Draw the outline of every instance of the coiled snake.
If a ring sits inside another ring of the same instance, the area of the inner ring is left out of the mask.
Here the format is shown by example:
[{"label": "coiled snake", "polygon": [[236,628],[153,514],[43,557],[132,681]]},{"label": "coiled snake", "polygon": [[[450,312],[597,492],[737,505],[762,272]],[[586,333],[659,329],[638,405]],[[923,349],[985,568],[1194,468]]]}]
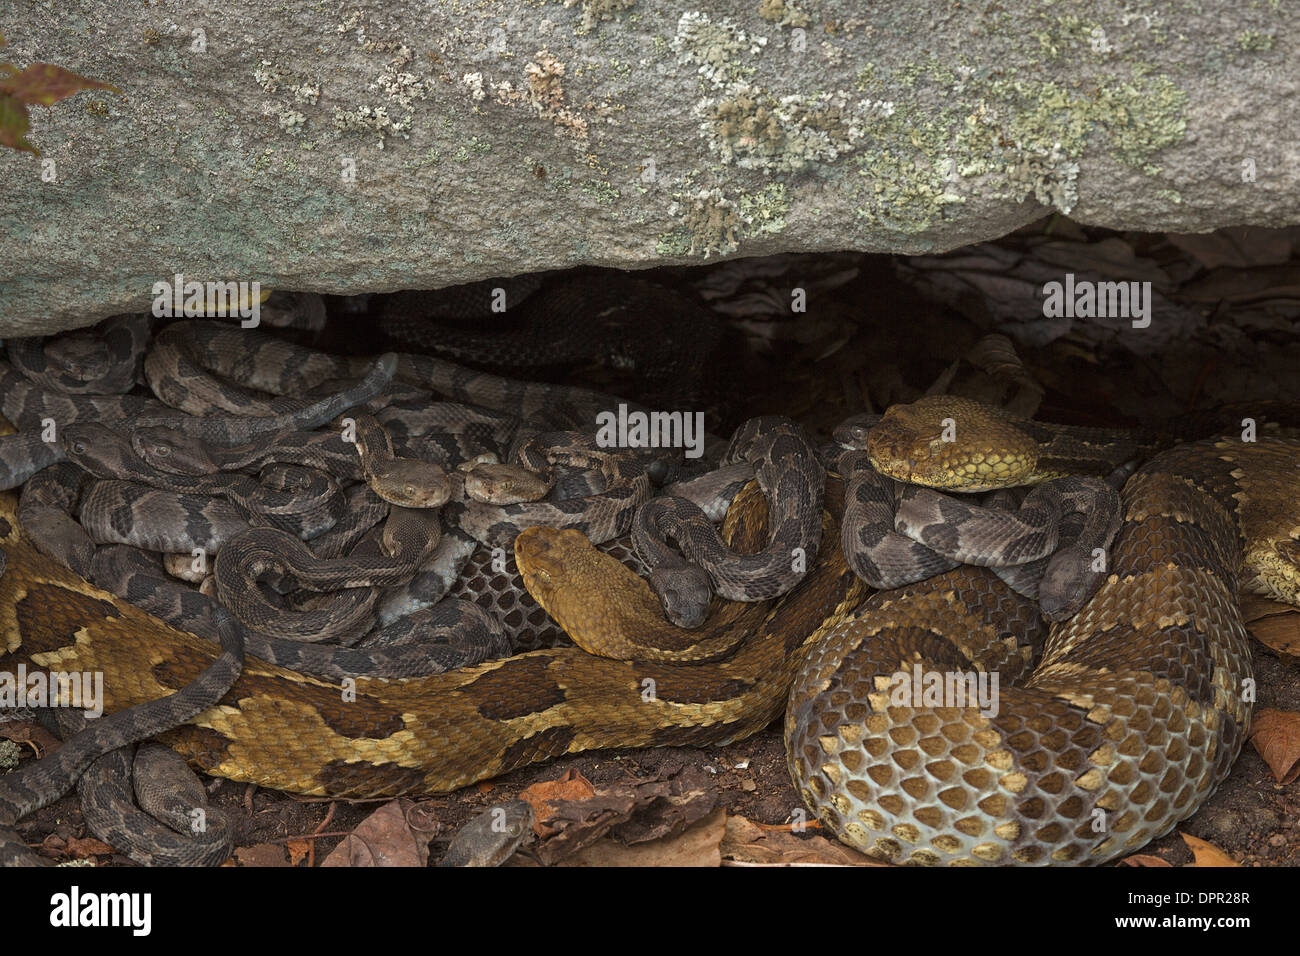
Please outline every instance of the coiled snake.
[{"label": "coiled snake", "polygon": [[[539,650],[452,673],[402,680],[357,680],[354,700],[334,683],[253,661],[219,703],[162,738],[203,770],[229,778],[310,794],[355,797],[449,790],[537,760],[593,748],[729,742],[762,728],[782,710],[794,679],[786,725],[791,771],[805,798],[844,839],[878,855],[909,862],[1100,862],[1155,837],[1194,811],[1223,777],[1243,742],[1251,712],[1241,685],[1250,676],[1249,649],[1236,601],[1237,571],[1244,560],[1244,584],[1295,600],[1300,443],[1266,438],[1256,444],[1228,441],[1178,446],[1149,462],[1125,487],[1126,522],[1111,551],[1111,574],[1077,616],[1056,628],[1029,682],[1004,692],[997,716],[980,716],[977,708],[893,705],[886,694],[895,671],[1005,671],[1008,682],[1031,668],[1036,631],[1022,603],[985,570],[963,569],[861,605],[867,591],[836,548],[822,548],[803,581],[778,600],[735,607],[718,601],[705,623],[722,614],[741,639],[730,651],[641,662],[602,658],[611,614],[634,589],[641,609],[655,605],[646,585],[576,531],[532,527],[516,540],[516,560],[533,595],[586,649]],[[8,565],[0,581],[0,666],[103,672],[109,712],[154,700],[190,687],[216,656],[211,642],[177,631],[46,559],[23,537],[8,495],[0,499],[0,545]],[[766,502],[751,486],[729,510],[723,536],[733,551],[755,553],[766,544]],[[943,617],[988,629],[988,645],[936,636],[929,625]],[[822,539],[838,541],[844,489],[836,478],[827,482]],[[671,651],[691,648],[699,635],[662,625],[650,636]]]},{"label": "coiled snake", "polygon": [[[1109,575],[1079,612],[1044,636],[1034,607],[984,568],[962,567],[916,585],[878,595],[811,650],[794,681],[785,726],[789,770],[805,801],[843,841],[885,860],[920,864],[1101,863],[1152,841],[1192,814],[1225,777],[1247,736],[1254,697],[1250,648],[1237,600],[1238,586],[1300,604],[1300,441],[1268,437],[1255,442],[1230,439],[1180,445],[1153,458],[1123,486],[1124,522],[1109,551]],[[969,484],[995,482],[994,472],[1036,469],[1042,464],[978,450],[959,459],[961,443],[937,441],[945,417],[972,431],[983,410],[937,401],[902,428],[885,427],[867,447],[879,470],[951,486],[954,463],[968,468]],[[973,697],[997,675],[989,700]]]}]

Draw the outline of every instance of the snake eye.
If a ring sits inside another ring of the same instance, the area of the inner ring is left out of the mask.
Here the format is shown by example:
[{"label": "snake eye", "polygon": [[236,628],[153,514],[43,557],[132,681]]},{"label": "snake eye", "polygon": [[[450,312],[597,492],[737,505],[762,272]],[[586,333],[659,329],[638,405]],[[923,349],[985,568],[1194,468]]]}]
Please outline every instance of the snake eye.
[{"label": "snake eye", "polygon": [[416,494],[416,488],[412,485],[407,485],[405,488],[405,494],[409,497],[414,498]]},{"label": "snake eye", "polygon": [[153,450],[158,457],[167,457],[170,453],[170,447],[165,445],[159,445]]},{"label": "snake eye", "polygon": [[75,441],[72,445],[72,450],[74,454],[84,454],[86,450],[85,442]]},{"label": "snake eye", "polygon": [[852,436],[856,439],[861,440],[866,438],[869,432],[868,428],[862,425],[857,425],[852,427],[851,432]]}]

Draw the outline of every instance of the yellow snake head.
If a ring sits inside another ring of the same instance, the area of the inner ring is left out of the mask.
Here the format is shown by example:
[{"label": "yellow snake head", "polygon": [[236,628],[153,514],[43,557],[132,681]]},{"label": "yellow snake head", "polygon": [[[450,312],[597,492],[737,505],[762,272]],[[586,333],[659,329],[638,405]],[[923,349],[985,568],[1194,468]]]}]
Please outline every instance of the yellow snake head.
[{"label": "yellow snake head", "polygon": [[1024,484],[1034,472],[1038,461],[1037,443],[997,409],[969,399],[952,396],[928,396],[913,403],[891,406],[867,437],[866,450],[875,470],[896,480],[958,492],[978,492]]},{"label": "yellow snake head", "polygon": [[534,526],[520,533],[515,540],[515,561],[527,590],[577,644],[590,654],[622,660],[707,661],[726,654],[748,635],[755,623],[741,621],[753,604],[714,601],[702,626],[690,630],[666,621],[660,604],[647,582],[612,556],[597,549],[585,536],[576,530]]},{"label": "yellow snake head", "polygon": [[527,590],[569,635],[598,635],[623,632],[629,619],[646,621],[663,616],[658,603],[647,585],[616,559],[597,550],[585,535],[576,530],[536,526],[524,530],[515,539],[515,557],[517,566]]}]

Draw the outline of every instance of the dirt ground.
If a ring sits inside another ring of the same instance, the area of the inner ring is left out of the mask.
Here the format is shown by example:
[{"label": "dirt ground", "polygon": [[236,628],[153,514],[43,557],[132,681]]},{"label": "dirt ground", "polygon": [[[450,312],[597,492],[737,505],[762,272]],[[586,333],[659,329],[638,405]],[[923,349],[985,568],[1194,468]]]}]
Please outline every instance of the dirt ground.
[{"label": "dirt ground", "polygon": [[[779,411],[796,416],[824,437],[841,418],[880,401],[879,389],[904,385],[922,390],[979,338],[981,328],[967,317],[925,301],[901,281],[885,257],[863,257],[861,275],[826,306],[854,326],[853,339],[827,361],[784,363],[769,359],[749,371],[749,414]],[[704,769],[726,812],[766,826],[788,823],[801,804],[789,781],[779,724],[750,739],[725,747],[661,749],[582,754],[523,769],[452,794],[413,801],[433,832],[429,862],[437,863],[455,829],[481,809],[508,800],[528,786],[576,770],[598,790],[660,776],[690,765]],[[1026,366],[1047,387],[1039,417],[1082,424],[1131,425],[1139,408],[1192,407],[1207,382],[1225,378],[1225,354],[1205,345],[1188,346],[1184,360],[1192,367],[1172,377],[1185,384],[1181,391],[1170,387],[1169,357],[1117,357],[1103,364],[1076,343],[1063,342],[1038,350],[1020,349]],[[1280,786],[1259,754],[1248,743],[1230,776],[1203,808],[1174,833],[1142,850],[1177,866],[1192,862],[1192,853],[1177,833],[1186,833],[1212,843],[1244,866],[1300,866],[1300,784]],[[236,824],[237,865],[289,865],[289,845],[312,850],[298,865],[318,862],[382,802],[360,803],[313,800],[213,779],[209,782],[214,803],[228,811]],[[1256,644],[1258,707],[1300,712],[1300,662]],[[69,840],[86,836],[75,798],[69,797],[22,822],[25,840],[58,856]],[[1125,237],[1135,249],[1162,262],[1159,237]],[[130,865],[121,855],[100,855],[99,864]],[[882,365],[895,369],[894,378],[877,374]],[[1074,232],[1080,242],[1097,237]]]}]

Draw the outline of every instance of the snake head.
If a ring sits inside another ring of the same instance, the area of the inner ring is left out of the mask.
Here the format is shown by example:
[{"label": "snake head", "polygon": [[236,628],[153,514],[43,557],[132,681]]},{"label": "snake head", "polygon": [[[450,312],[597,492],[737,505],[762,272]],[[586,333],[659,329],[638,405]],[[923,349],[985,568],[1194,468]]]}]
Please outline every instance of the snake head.
[{"label": "snake head", "polygon": [[882,416],[870,413],[866,413],[852,416],[839,424],[833,431],[832,436],[833,440],[843,448],[853,450],[862,450],[866,448],[867,442],[872,429],[878,424]]},{"label": "snake head", "polygon": [[648,579],[662,606],[664,617],[678,627],[690,629],[701,627],[707,617],[713,595],[713,586],[706,572],[699,567],[688,565],[680,567],[661,567],[650,572]]},{"label": "snake head", "polygon": [[514,546],[516,563],[527,589],[550,612],[548,601],[562,595],[564,587],[576,576],[578,569],[591,563],[590,555],[596,553],[588,538],[576,530],[535,526],[524,530],[516,537]]},{"label": "snake head", "polygon": [[482,462],[475,462],[460,466],[457,470],[464,473],[465,493],[474,500],[489,504],[504,505],[542,500],[549,491],[554,482],[522,465]]},{"label": "snake head", "polygon": [[644,621],[659,613],[658,602],[645,582],[615,558],[598,550],[585,535],[576,530],[534,526],[523,531],[515,538],[514,549],[516,564],[528,591],[557,623],[581,646],[590,651],[600,639],[611,634],[625,632],[630,622]]},{"label": "snake head", "polygon": [[957,492],[981,492],[1027,483],[1037,467],[1038,457],[1037,442],[1017,426],[1016,421],[990,405],[955,396],[939,395],[926,397],[907,405],[892,405],[868,436],[865,449],[875,470],[899,481]]},{"label": "snake head", "polygon": [[115,451],[126,460],[135,457],[128,440],[104,424],[97,422],[78,422],[64,426],[59,433],[59,440],[62,448],[70,460],[98,477],[118,477],[103,465],[105,454],[111,455]]},{"label": "snake head", "polygon": [[385,500],[395,505],[410,508],[439,508],[451,498],[451,483],[445,471],[440,465],[415,459],[393,458],[372,476],[369,483],[373,491]]},{"label": "snake head", "polygon": [[132,447],[138,457],[156,469],[174,474],[199,475],[216,473],[221,469],[201,439],[165,426],[145,426],[133,430],[131,436]]},{"label": "snake head", "polygon": [[44,348],[46,359],[60,368],[63,373],[85,380],[104,375],[104,370],[111,365],[112,361],[107,344],[96,335],[83,333],[63,336],[48,343]]}]

